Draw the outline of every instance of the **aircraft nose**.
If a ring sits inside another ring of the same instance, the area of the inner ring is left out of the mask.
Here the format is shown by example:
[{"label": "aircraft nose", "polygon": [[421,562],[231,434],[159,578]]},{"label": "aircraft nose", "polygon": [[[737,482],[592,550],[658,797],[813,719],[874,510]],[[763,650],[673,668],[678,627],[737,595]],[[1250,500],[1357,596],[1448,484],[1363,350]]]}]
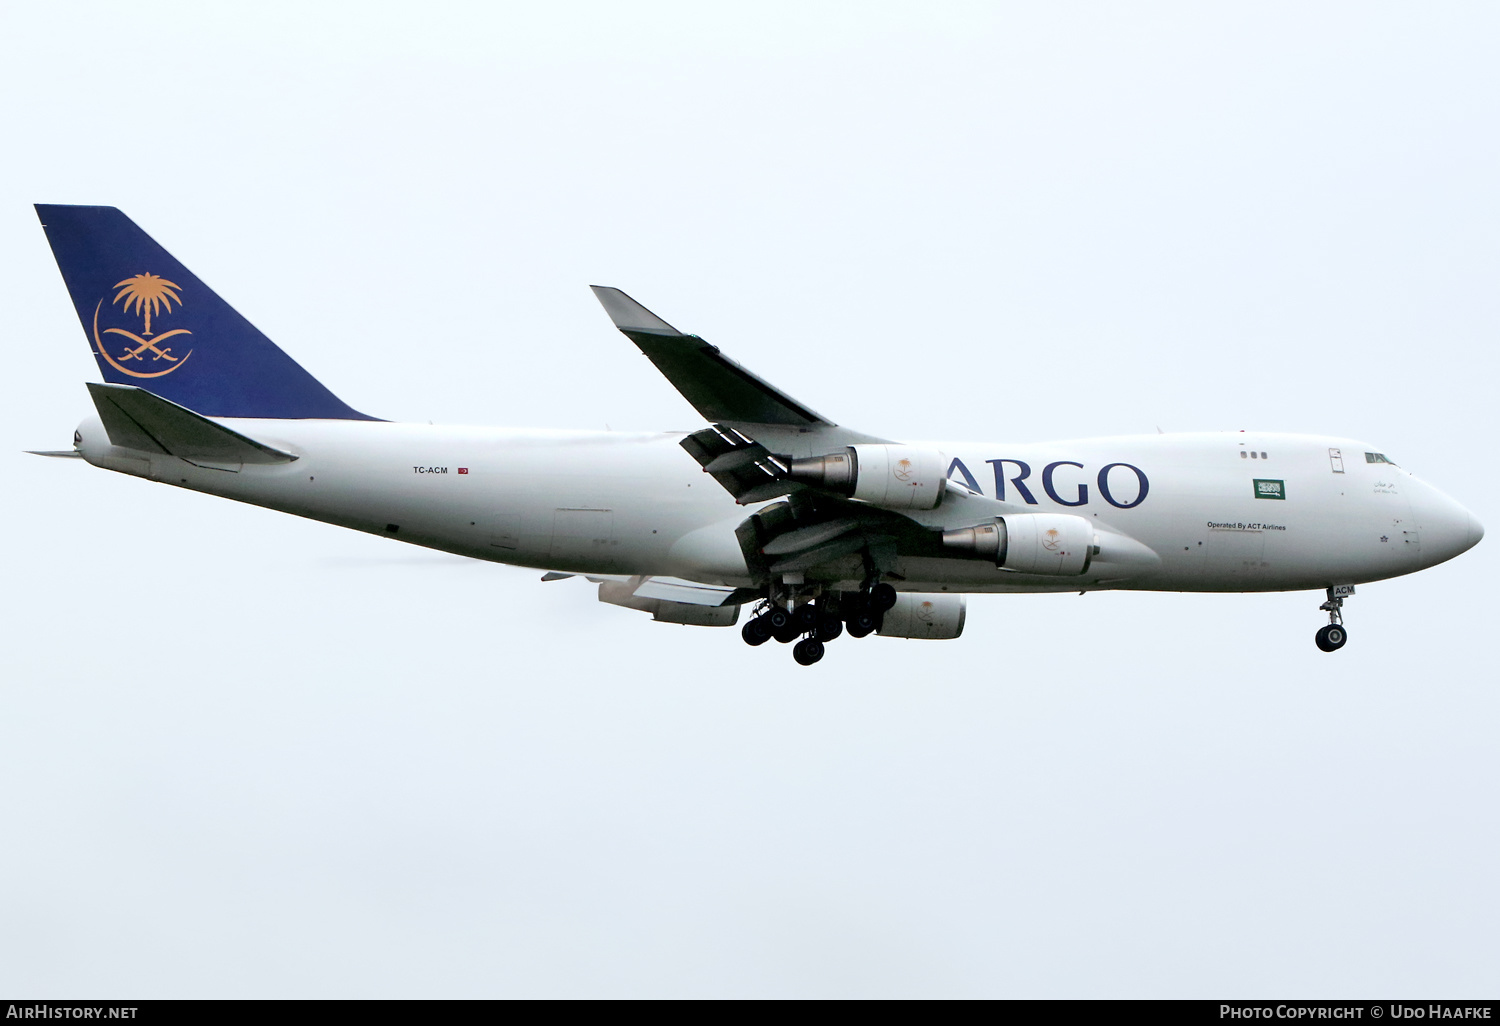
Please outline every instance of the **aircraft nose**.
[{"label": "aircraft nose", "polygon": [[1428,567],[1455,557],[1476,545],[1483,536],[1483,527],[1472,513],[1459,503],[1436,489],[1422,484],[1412,499],[1413,512],[1417,522],[1420,540],[1420,558],[1422,567]]}]

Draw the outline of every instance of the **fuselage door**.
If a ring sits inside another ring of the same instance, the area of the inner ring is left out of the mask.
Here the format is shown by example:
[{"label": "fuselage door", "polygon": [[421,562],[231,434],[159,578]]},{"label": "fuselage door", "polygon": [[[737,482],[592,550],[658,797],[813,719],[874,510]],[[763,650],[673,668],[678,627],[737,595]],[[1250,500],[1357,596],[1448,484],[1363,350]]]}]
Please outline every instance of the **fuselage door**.
[{"label": "fuselage door", "polygon": [[1206,548],[1206,570],[1209,577],[1215,579],[1217,583],[1232,590],[1243,585],[1248,577],[1259,574],[1270,565],[1264,559],[1265,535],[1258,527],[1245,524],[1226,524],[1209,530]]},{"label": "fuselage door", "polygon": [[553,569],[568,569],[583,572],[609,573],[613,571],[616,552],[612,510],[596,508],[559,508],[554,511],[552,538],[549,557]]},{"label": "fuselage door", "polygon": [[1341,449],[1337,448],[1329,448],[1328,452],[1330,460],[1332,472],[1336,474],[1344,474],[1345,472]]}]

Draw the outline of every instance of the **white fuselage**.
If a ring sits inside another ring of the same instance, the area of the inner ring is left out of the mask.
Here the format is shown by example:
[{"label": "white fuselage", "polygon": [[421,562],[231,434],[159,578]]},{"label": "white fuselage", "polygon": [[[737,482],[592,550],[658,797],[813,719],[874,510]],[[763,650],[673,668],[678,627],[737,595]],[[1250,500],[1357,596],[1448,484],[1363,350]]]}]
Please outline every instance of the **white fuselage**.
[{"label": "white fuselage", "polygon": [[[1394,464],[1366,461],[1373,448],[1347,439],[1279,434],[1228,433],[1136,436],[1046,443],[936,443],[952,463],[949,494],[939,509],[913,517],[934,529],[960,527],[995,513],[1066,513],[1088,518],[1104,538],[1118,538],[1133,555],[1119,564],[1097,559],[1084,575],[1063,580],[1019,575],[970,558],[907,559],[900,568],[901,590],[973,592],[1084,590],[1092,588],[1191,591],[1260,591],[1306,589],[1367,582],[1409,573],[1453,557],[1476,543],[1483,531],[1467,509]],[[235,431],[299,456],[286,464],[209,467],[113,447],[97,418],[79,425],[83,457],[106,468],[474,558],[553,570],[602,575],[666,575],[717,584],[751,584],[734,528],[756,509],[737,505],[679,446],[682,435],[521,430],[354,421],[220,420]]]}]

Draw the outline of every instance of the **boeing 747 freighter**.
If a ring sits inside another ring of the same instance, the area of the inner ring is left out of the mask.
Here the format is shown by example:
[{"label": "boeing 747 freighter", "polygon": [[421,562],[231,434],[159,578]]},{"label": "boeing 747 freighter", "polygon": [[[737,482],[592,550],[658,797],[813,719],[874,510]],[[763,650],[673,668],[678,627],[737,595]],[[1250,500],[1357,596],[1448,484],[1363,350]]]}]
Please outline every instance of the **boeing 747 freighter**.
[{"label": "boeing 747 freighter", "polygon": [[1357,585],[1412,573],[1457,556],[1478,543],[1484,531],[1470,511],[1392,460],[1384,446],[1344,438],[1253,432],[1130,436],[1055,442],[912,442],[872,436],[830,421],[730,359],[702,338],[679,331],[617,288],[593,288],[609,317],[701,415],[706,426],[689,434],[561,431],[391,423],[354,410],[328,390],[117,209],[111,207],[40,205],[37,209],[104,382],[88,384],[95,411],[77,427],[70,450],[42,453],[477,559],[531,567],[597,582],[599,599],[679,624],[732,627],[746,604],[754,609],[740,631],[747,644],[789,643],[797,662],[809,666],[840,635],[956,639],[965,627],[965,594],[1110,590],[1217,592],[1316,590],[1328,621],[1315,635],[1325,653],[1345,645],[1342,605]]}]

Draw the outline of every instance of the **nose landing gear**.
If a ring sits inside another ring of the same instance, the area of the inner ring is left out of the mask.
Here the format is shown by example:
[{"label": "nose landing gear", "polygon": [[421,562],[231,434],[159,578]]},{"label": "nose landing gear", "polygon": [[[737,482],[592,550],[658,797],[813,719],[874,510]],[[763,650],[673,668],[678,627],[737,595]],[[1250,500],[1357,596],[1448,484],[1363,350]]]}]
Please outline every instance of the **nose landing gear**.
[{"label": "nose landing gear", "polygon": [[1347,631],[1343,623],[1341,610],[1345,597],[1354,594],[1354,586],[1341,586],[1327,588],[1327,600],[1318,608],[1329,613],[1329,624],[1317,631],[1315,638],[1316,645],[1322,652],[1333,652],[1343,647],[1347,640]]},{"label": "nose landing gear", "polygon": [[1317,631],[1315,638],[1315,642],[1320,650],[1327,652],[1334,652],[1343,646],[1347,640],[1347,634],[1342,624],[1330,624]]}]

